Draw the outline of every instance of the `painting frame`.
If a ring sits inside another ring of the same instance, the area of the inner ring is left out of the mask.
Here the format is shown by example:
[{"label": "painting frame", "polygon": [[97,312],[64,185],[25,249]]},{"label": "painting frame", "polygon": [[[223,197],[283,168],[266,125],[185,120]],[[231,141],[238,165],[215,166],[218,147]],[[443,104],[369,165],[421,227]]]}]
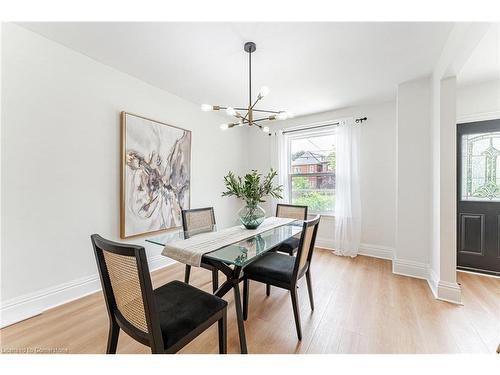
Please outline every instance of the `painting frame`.
[{"label": "painting frame", "polygon": [[120,238],[124,239],[142,237],[144,236],[157,234],[169,231],[177,230],[182,227],[182,223],[176,226],[154,230],[141,232],[141,233],[128,234],[126,230],[126,213],[127,207],[126,203],[127,195],[126,181],[127,175],[127,120],[127,115],[138,119],[150,122],[156,125],[163,126],[189,133],[189,171],[188,178],[189,182],[187,207],[182,207],[182,209],[189,209],[191,205],[191,175],[192,153],[192,131],[187,129],[172,125],[126,111],[122,111],[120,114],[120,142],[121,146],[120,155]]}]

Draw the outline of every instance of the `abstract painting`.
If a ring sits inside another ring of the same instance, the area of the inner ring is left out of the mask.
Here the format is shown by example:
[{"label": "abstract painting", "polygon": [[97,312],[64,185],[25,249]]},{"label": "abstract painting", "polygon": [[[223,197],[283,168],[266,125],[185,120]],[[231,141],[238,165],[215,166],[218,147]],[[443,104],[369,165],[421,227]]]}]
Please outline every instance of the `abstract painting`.
[{"label": "abstract painting", "polygon": [[121,238],[126,238],[182,226],[181,215],[181,209],[189,209],[190,199],[191,136],[190,131],[162,123],[122,111],[122,168],[121,201]]}]

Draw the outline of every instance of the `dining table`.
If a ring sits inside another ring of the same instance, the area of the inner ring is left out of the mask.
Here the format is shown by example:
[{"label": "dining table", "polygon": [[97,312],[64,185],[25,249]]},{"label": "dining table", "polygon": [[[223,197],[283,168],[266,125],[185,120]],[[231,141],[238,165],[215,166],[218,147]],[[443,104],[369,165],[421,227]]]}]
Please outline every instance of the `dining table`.
[{"label": "dining table", "polygon": [[[288,239],[301,234],[303,220],[294,220],[284,224],[256,234],[254,230],[245,231],[243,226],[223,227],[213,226],[210,232],[224,231],[241,227],[241,232],[244,239],[230,244],[225,243],[216,249],[202,254],[200,267],[212,267],[223,273],[226,277],[226,281],[220,285],[214,294],[221,298],[233,289],[234,299],[241,354],[248,353],[243,317],[241,297],[239,283],[243,280],[245,267],[258,259],[267,252],[272,250]],[[167,233],[146,239],[150,243],[165,247],[169,244],[178,244],[193,238],[193,233],[186,233],[181,230]],[[162,255],[167,256],[163,250]],[[272,217],[265,220],[272,220]]]}]

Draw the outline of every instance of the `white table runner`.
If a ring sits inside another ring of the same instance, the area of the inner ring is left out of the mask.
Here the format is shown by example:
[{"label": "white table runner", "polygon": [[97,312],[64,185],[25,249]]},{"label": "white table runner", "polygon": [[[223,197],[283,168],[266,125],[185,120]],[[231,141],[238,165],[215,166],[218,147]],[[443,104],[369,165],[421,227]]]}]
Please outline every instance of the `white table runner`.
[{"label": "white table runner", "polygon": [[203,254],[210,252],[241,241],[269,230],[289,223],[295,221],[295,219],[272,217],[265,219],[263,223],[256,229],[252,230],[247,229],[243,226],[236,226],[214,232],[210,232],[197,235],[187,239],[166,244],[161,254],[185,264],[198,267],[200,266]]}]

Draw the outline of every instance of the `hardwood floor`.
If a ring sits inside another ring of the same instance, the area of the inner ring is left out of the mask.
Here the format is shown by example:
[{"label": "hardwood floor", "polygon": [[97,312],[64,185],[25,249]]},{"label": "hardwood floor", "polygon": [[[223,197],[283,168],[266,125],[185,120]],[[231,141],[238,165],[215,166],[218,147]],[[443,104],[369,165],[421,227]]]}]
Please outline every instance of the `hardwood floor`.
[{"label": "hardwood floor", "polygon": [[[500,341],[500,279],[463,273],[457,274],[463,290],[463,307],[435,300],[432,295],[426,281],[392,274],[390,261],[360,256],[354,259],[335,256],[328,251],[317,249],[313,258],[312,277],[315,301],[315,311],[311,313],[304,277],[298,289],[302,322],[303,340],[297,341],[290,298],[287,291],[273,288],[270,297],[265,297],[265,285],[256,283],[250,283],[249,317],[245,324],[249,353],[490,353],[494,353]],[[105,353],[108,324],[102,293],[97,293],[49,310],[40,315],[0,330],[1,346],[4,352],[19,348],[29,348],[35,351],[55,349],[60,352],[79,353]],[[216,324],[183,349],[180,353],[218,353]],[[228,321],[228,353],[238,353],[239,345],[232,292],[225,295],[229,302]],[[175,279],[183,280],[184,265],[177,264],[152,273],[153,283],[157,286]],[[118,346],[118,353],[149,353],[150,349],[136,342],[121,331]],[[193,269],[191,276],[192,284],[207,291],[211,291],[211,273],[202,269]]]}]

